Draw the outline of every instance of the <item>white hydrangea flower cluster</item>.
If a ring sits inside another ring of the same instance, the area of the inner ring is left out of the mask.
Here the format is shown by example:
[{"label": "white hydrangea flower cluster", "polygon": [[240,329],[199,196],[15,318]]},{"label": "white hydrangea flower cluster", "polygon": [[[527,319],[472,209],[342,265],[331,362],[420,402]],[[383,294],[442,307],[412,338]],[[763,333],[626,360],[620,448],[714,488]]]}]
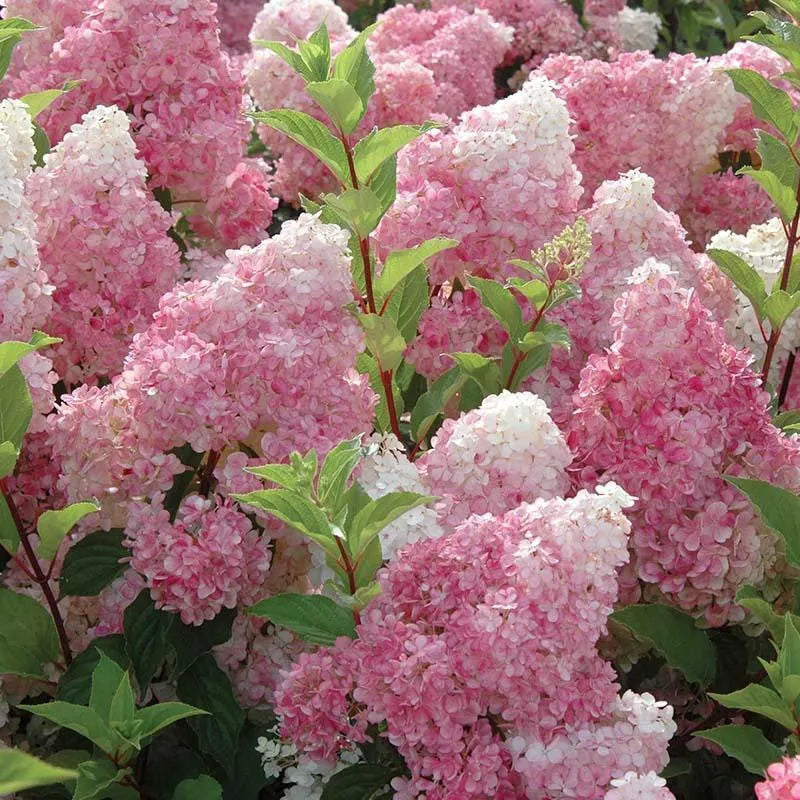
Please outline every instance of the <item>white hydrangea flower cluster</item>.
[{"label": "white hydrangea flower cluster", "polygon": [[605,796],[604,800],[674,800],[674,796],[666,786],[666,780],[652,771],[642,775],[629,770],[622,778],[611,780],[611,787]]},{"label": "white hydrangea flower cluster", "polygon": [[0,102],[0,299],[0,339],[28,339],[35,328],[42,326],[51,309],[53,289],[41,267],[36,241],[36,225],[31,205],[25,194],[25,182],[31,171],[34,157],[33,130],[30,116],[24,104],[19,100],[5,99]]},{"label": "white hydrangea flower cluster", "polygon": [[[727,230],[718,232],[710,241],[709,248],[727,250],[739,255],[761,275],[768,293],[779,282],[787,246],[786,236],[780,218],[775,218],[765,223],[752,226],[745,235],[737,234]],[[750,302],[742,293],[737,290],[735,311],[728,321],[728,334],[739,347],[747,347],[755,356],[759,363],[763,358],[766,347]],[[800,318],[794,314],[785,324],[775,352],[773,379],[790,352],[800,346]]]},{"label": "white hydrangea flower cluster", "polygon": [[548,406],[541,398],[531,392],[505,392],[487,397],[479,408],[462,415],[456,420],[446,420],[433,441],[433,449],[420,459],[422,483],[430,493],[442,498],[437,507],[441,522],[452,528],[472,514],[501,514],[525,502],[563,496],[569,487],[569,480],[565,471],[573,457],[560,431],[551,418]]},{"label": "white hydrangea flower cluster", "polygon": [[637,51],[641,50],[652,52],[658,44],[661,21],[658,14],[647,12],[641,9],[626,6],[618,14],[616,20],[622,44],[621,49],[625,51]]},{"label": "white hydrangea flower cluster", "polygon": [[[358,482],[373,500],[391,492],[405,491],[425,494],[426,490],[416,467],[409,461],[399,440],[392,434],[387,435],[375,434],[366,441],[374,447],[372,453],[360,463]],[[380,539],[384,560],[392,560],[405,545],[424,539],[442,536],[444,532],[437,522],[437,516],[433,507],[421,506],[407,512],[380,532]]]},{"label": "white hydrangea flower cluster", "polygon": [[353,750],[345,750],[341,752],[335,765],[331,766],[323,762],[314,760],[303,754],[299,755],[295,745],[278,738],[278,725],[268,730],[268,736],[259,737],[255,749],[261,756],[262,765],[267,778],[278,778],[283,772],[283,780],[292,785],[283,793],[282,800],[319,800],[329,779],[337,773],[359,761],[359,754]]}]

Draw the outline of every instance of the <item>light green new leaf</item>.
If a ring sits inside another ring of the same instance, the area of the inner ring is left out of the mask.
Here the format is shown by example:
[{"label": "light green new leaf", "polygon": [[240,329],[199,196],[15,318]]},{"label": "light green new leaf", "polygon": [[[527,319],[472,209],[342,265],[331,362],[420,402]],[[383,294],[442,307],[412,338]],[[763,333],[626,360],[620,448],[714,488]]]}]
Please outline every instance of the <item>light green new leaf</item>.
[{"label": "light green new leaf", "polygon": [[61,338],[51,337],[39,331],[35,331],[28,342],[14,341],[7,341],[0,343],[0,377],[13,366],[17,364],[21,358],[35,351],[61,342]]},{"label": "light green new leaf", "polygon": [[[0,478],[6,477],[14,471],[19,454],[19,449],[12,441],[2,441],[0,444]],[[2,542],[2,534],[0,534],[0,542]]]},{"label": "light green new leaf", "polygon": [[298,488],[298,478],[291,466],[283,464],[268,464],[260,466],[245,468],[245,471],[261,478],[277,484],[282,487],[288,489],[294,489]]},{"label": "light green new leaf", "polygon": [[253,40],[251,43],[254,49],[260,48],[270,50],[282,59],[307,81],[315,79],[309,72],[309,68],[303,59],[299,52],[293,50],[283,43],[278,41]]},{"label": "light green new leaf", "polygon": [[779,748],[767,740],[763,733],[756,727],[749,725],[725,725],[694,734],[699,738],[706,739],[720,745],[727,755],[738,760],[749,772],[763,777],[767,767],[771,764],[781,760],[782,754]]},{"label": "light green new leaf", "polygon": [[771,324],[774,330],[782,328],[786,321],[800,305],[800,292],[791,295],[787,292],[780,289],[774,289],[764,302],[764,312]]},{"label": "light green new leaf", "polygon": [[260,601],[246,610],[248,614],[269,619],[274,623],[293,631],[306,641],[314,644],[330,646],[341,636],[356,638],[353,614],[347,609],[338,605],[328,598],[321,595],[281,594]]},{"label": "light green new leaf", "polygon": [[388,159],[395,155],[404,147],[422,134],[433,128],[438,126],[432,123],[426,123],[422,125],[399,125],[387,128],[375,129],[357,143],[353,150],[353,156],[357,177],[362,184],[368,182],[376,170]]},{"label": "light green new leaf", "polygon": [[185,779],[178,784],[171,799],[173,800],[223,800],[222,788],[219,783],[208,775],[202,775],[196,778]]},{"label": "light green new leaf", "polygon": [[321,510],[303,496],[287,489],[264,489],[245,494],[233,495],[236,500],[269,512],[322,546],[328,552],[335,557],[339,552],[335,542],[330,523]]},{"label": "light green new leaf", "polygon": [[512,340],[518,339],[522,331],[523,325],[521,310],[511,291],[498,282],[471,275],[468,280],[470,285],[478,291],[483,304],[498,321],[509,334]]},{"label": "light green new leaf", "polygon": [[61,701],[55,701],[36,705],[19,705],[18,707],[29,712],[42,717],[56,724],[74,731],[87,738],[105,752],[113,752],[117,739],[112,730],[96,711],[90,708]]},{"label": "light green new leaf", "polygon": [[733,282],[736,286],[748,299],[753,307],[758,319],[762,319],[764,315],[763,308],[767,295],[763,279],[759,273],[739,256],[731,252],[718,249],[708,249],[707,254],[715,263]]},{"label": "light green new leaf", "polygon": [[358,314],[357,319],[365,333],[365,340],[366,346],[371,354],[376,360],[380,369],[384,371],[388,371],[396,369],[402,361],[406,346],[406,342],[392,319],[387,315],[382,316],[375,314]]},{"label": "light green new leaf", "polygon": [[325,203],[326,208],[338,216],[343,226],[349,228],[357,235],[362,238],[366,238],[378,225],[382,216],[381,203],[371,188],[363,187],[359,189],[348,189],[339,195],[327,194],[322,197]]},{"label": "light green new leaf", "polygon": [[98,759],[84,762],[78,766],[78,775],[72,800],[100,800],[107,797],[109,788],[130,773],[130,769],[118,769],[109,759]]},{"label": "light green new leaf", "polygon": [[182,719],[200,715],[206,715],[210,712],[181,702],[164,702],[138,710],[135,714],[135,718],[142,723],[140,734],[141,738],[151,736]]},{"label": "light green new leaf", "polygon": [[44,665],[57,660],[60,654],[57,632],[52,618],[42,605],[33,598],[0,587],[0,674],[10,674],[45,679]]},{"label": "light green new leaf", "polygon": [[20,99],[25,106],[33,120],[56,100],[68,92],[77,85],[77,82],[71,82],[66,85],[64,89],[52,89],[24,95]]},{"label": "light green new leaf", "polygon": [[359,511],[349,525],[348,538],[353,553],[357,554],[364,550],[370,541],[374,537],[389,524],[413,508],[433,502],[434,497],[411,492],[402,491],[389,493],[372,501]]},{"label": "light green new leaf", "polygon": [[344,80],[333,78],[328,80],[311,82],[307,84],[306,89],[309,94],[325,112],[337,128],[347,135],[353,132],[362,118],[366,110],[354,88]]},{"label": "light green new leaf", "polygon": [[437,236],[414,247],[402,250],[394,251],[387,256],[380,274],[377,278],[375,284],[376,294],[382,298],[387,296],[405,278],[414,270],[428,259],[445,250],[458,246],[457,240]]},{"label": "light green new leaf", "polygon": [[[103,721],[109,725],[112,720],[112,708],[117,693],[120,687],[126,680],[127,674],[118,663],[100,652],[100,657],[91,675],[91,689],[89,701],[89,707],[96,712]],[[133,709],[130,714],[121,718],[114,717],[114,719],[133,719]],[[128,688],[130,691],[130,681],[127,679]]]},{"label": "light green new leaf", "polygon": [[278,130],[308,149],[333,172],[334,176],[344,185],[349,185],[349,176],[346,153],[342,144],[325,125],[304,112],[285,109],[276,109],[265,112],[252,112],[247,115],[255,120]]},{"label": "light green new leaf", "polygon": [[765,524],[778,533],[785,543],[787,561],[795,567],[800,567],[800,497],[791,492],[763,481],[752,479],[722,475],[724,479],[742,491],[758,509]]},{"label": "light green new leaf", "polygon": [[37,530],[39,534],[40,540],[37,550],[38,555],[46,560],[54,557],[62,540],[79,521],[88,515],[99,511],[100,507],[97,503],[85,501],[72,504],[62,509],[44,511],[37,520]]},{"label": "light green new leaf", "polygon": [[422,314],[429,307],[430,301],[429,293],[430,289],[425,266],[421,264],[415,268],[393,288],[387,306],[385,314],[395,321],[396,325],[406,342],[410,344],[417,335],[418,324]]},{"label": "light green new leaf", "polygon": [[24,375],[18,366],[12,365],[0,378],[0,441],[8,441],[19,449],[31,420],[33,409],[30,393]]},{"label": "light green new leaf", "polygon": [[374,76],[375,70],[366,48],[367,39],[376,26],[372,25],[363,30],[334,60],[332,72],[333,78],[343,80],[353,87],[365,109],[368,107],[369,101],[375,90]]},{"label": "light green new leaf", "polygon": [[798,129],[791,100],[788,94],[782,90],[774,86],[758,73],[752,70],[743,69],[724,70],[733,82],[736,90],[748,97],[751,102],[754,114],[760,119],[772,125],[793,145],[796,141]]},{"label": "light green new leaf", "polygon": [[616,611],[611,615],[611,619],[629,628],[639,640],[650,644],[675,668],[681,670],[688,680],[705,686],[713,680],[716,670],[716,657],[714,648],[706,632],[697,628],[693,618],[675,608],[659,604],[638,604],[627,606]]},{"label": "light green new leaf", "polygon": [[75,770],[54,766],[27,753],[16,749],[0,749],[0,795],[8,795],[34,788],[76,779],[78,774]]},{"label": "light green new leaf", "polygon": [[325,506],[337,511],[340,506],[347,482],[362,456],[362,450],[360,436],[349,440],[341,442],[328,453],[323,462],[320,472],[317,486],[319,501]]},{"label": "light green new leaf", "polygon": [[776,614],[771,604],[751,585],[747,585],[739,589],[735,598],[737,603],[750,611],[754,618],[766,626],[775,642],[780,642],[784,635],[784,617]]},{"label": "light green new leaf", "polygon": [[708,695],[727,708],[746,710],[759,714],[776,722],[790,731],[794,731],[797,726],[792,712],[780,695],[772,689],[758,684],[751,684],[745,688],[726,694],[709,693]]},{"label": "light green new leaf", "polygon": [[477,383],[481,388],[485,396],[499,393],[502,389],[502,383],[499,366],[496,361],[474,353],[453,353],[448,356],[455,360],[460,369]]},{"label": "light green new leaf", "polygon": [[800,676],[800,635],[790,613],[785,616],[784,635],[781,645],[778,658],[778,662],[783,676]]}]

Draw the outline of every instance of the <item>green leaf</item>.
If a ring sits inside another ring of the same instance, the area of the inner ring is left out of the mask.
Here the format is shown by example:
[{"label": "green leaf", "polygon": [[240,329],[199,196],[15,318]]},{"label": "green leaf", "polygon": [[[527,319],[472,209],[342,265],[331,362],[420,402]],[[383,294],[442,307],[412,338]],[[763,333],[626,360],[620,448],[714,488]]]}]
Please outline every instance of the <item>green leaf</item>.
[{"label": "green leaf", "polygon": [[769,765],[781,760],[782,756],[780,749],[766,739],[760,729],[750,725],[726,725],[694,734],[699,738],[706,739],[720,745],[727,755],[740,761],[746,770],[752,773],[763,777]]},{"label": "green leaf", "polygon": [[771,604],[763,598],[759,592],[753,586],[747,585],[738,590],[736,597],[736,602],[751,612],[755,618],[766,626],[775,642],[781,641],[784,635],[784,616],[778,616],[774,611]]},{"label": "green leaf", "polygon": [[321,510],[302,496],[287,489],[262,489],[250,493],[232,496],[238,501],[264,510],[275,516],[319,544],[334,557],[338,555],[338,549],[335,542],[330,523]]},{"label": "green leaf", "polygon": [[129,665],[130,661],[125,649],[123,636],[118,634],[98,638],[84,651],[76,656],[60,680],[55,699],[79,705],[89,705],[94,672],[102,654],[117,663],[121,668],[126,669]]},{"label": "green leaf", "polygon": [[230,640],[233,621],[236,615],[236,609],[222,609],[213,619],[209,620],[198,626],[184,624],[176,617],[169,629],[167,637],[168,642],[175,652],[175,676],[184,671],[202,655],[210,651],[214,647]]},{"label": "green leaf", "polygon": [[266,778],[260,755],[256,750],[257,742],[264,734],[264,723],[258,725],[247,722],[242,730],[237,745],[237,750],[233,769],[223,787],[223,796],[232,800],[262,800],[267,793],[262,794],[261,791],[266,785],[275,783],[275,778]]},{"label": "green leaf", "polygon": [[697,628],[693,618],[675,608],[659,604],[640,604],[626,606],[614,612],[610,618],[627,627],[641,640],[651,644],[667,661],[673,667],[682,671],[688,680],[705,686],[713,679],[716,671],[716,657],[714,648],[706,632]]},{"label": "green leaf", "polygon": [[197,736],[201,752],[212,756],[228,773],[233,766],[239,734],[246,716],[235,698],[228,676],[217,666],[212,655],[205,654],[180,676],[177,682],[177,694],[179,699],[192,706],[208,711],[209,715],[188,718],[187,723]]},{"label": "green leaf", "polygon": [[366,41],[376,26],[372,25],[362,31],[334,60],[332,72],[333,78],[342,80],[352,86],[361,101],[364,108],[368,107],[369,101],[375,90],[374,75],[375,69],[366,49]]},{"label": "green leaf", "polygon": [[777,692],[764,686],[756,684],[751,684],[745,688],[726,694],[709,693],[709,696],[727,708],[740,709],[759,714],[776,722],[790,731],[794,731],[797,725],[793,715],[785,702]]},{"label": "green leaf", "polygon": [[764,304],[764,312],[771,324],[774,330],[782,328],[786,321],[800,305],[800,292],[791,295],[780,289],[773,289],[772,293],[768,296]]},{"label": "green leaf", "polygon": [[142,738],[154,735],[163,729],[182,719],[202,715],[206,715],[210,712],[180,702],[163,702],[138,710],[134,717],[143,723],[140,732]]},{"label": "green leaf", "polygon": [[340,507],[341,499],[349,479],[362,456],[362,450],[360,436],[356,438],[341,442],[328,453],[321,468],[318,481],[318,495],[321,503],[335,511]]},{"label": "green leaf", "polygon": [[107,791],[111,785],[122,779],[131,770],[119,769],[109,760],[103,759],[84,762],[78,766],[78,776],[72,800],[101,800],[108,796]]},{"label": "green leaf", "polygon": [[791,100],[788,94],[770,83],[758,73],[752,70],[744,69],[731,69],[725,71],[733,82],[736,90],[748,97],[751,102],[754,114],[760,119],[772,125],[793,145],[796,141],[798,129]]},{"label": "green leaf", "polygon": [[332,78],[327,80],[307,83],[306,89],[308,93],[326,113],[332,121],[344,134],[348,135],[353,132],[364,115],[366,109],[355,89],[343,79]]},{"label": "green leaf", "polygon": [[121,561],[129,559],[130,553],[123,545],[124,533],[121,529],[113,529],[109,531],[97,531],[90,534],[72,546],[66,553],[60,577],[60,587],[62,595],[83,596],[96,596],[108,585],[127,570],[128,566]]},{"label": "green leaf", "polygon": [[169,651],[168,635],[171,627],[176,618],[173,614],[156,610],[148,590],[144,589],[124,611],[124,633],[127,651],[130,657],[141,694],[144,695],[148,685],[161,667]]},{"label": "green leaf", "polygon": [[0,478],[6,477],[14,471],[19,454],[19,449],[12,441],[4,441],[0,443]]},{"label": "green leaf", "polygon": [[724,273],[730,278],[740,291],[749,299],[759,320],[763,318],[763,308],[767,295],[763,279],[757,271],[740,257],[732,252],[716,249],[710,249],[706,253]]},{"label": "green leaf", "polygon": [[19,705],[18,707],[33,714],[40,716],[56,724],[74,731],[88,739],[98,746],[103,751],[109,753],[113,752],[116,741],[113,731],[97,712],[90,708],[61,701],[55,701],[36,705]]},{"label": "green leaf", "polygon": [[[381,218],[392,205],[396,198],[397,160],[395,156],[386,160],[374,173],[368,184],[369,187],[377,199],[378,203],[379,215]],[[354,263],[356,260],[354,253]]]},{"label": "green leaf", "polygon": [[[509,281],[514,287],[518,291],[529,300],[533,307],[539,310],[547,300],[551,293],[549,287],[542,280],[534,279],[528,281],[518,278],[513,278]],[[527,265],[528,262],[517,260],[513,260],[509,263],[520,265]]]},{"label": "green leaf", "polygon": [[379,199],[371,188],[363,187],[358,189],[348,189],[339,195],[327,194],[322,197],[327,209],[333,212],[339,219],[342,225],[350,229],[358,236],[364,240],[379,224],[382,214],[382,207]]},{"label": "green leaf", "polygon": [[800,636],[792,618],[791,614],[785,615],[784,636],[781,645],[778,660],[781,670],[783,676],[800,676]]},{"label": "green leaf", "polygon": [[399,491],[386,494],[372,501],[359,511],[349,525],[348,538],[354,555],[360,553],[379,532],[408,511],[421,505],[427,504],[433,501],[434,497],[406,491]]},{"label": "green leaf", "polygon": [[270,50],[282,59],[300,75],[307,80],[315,78],[309,70],[308,66],[298,51],[293,50],[282,42],[276,41],[254,40],[252,43],[253,48],[260,48]]},{"label": "green leaf", "polygon": [[430,123],[420,125],[399,125],[387,128],[375,129],[353,147],[353,157],[356,173],[360,183],[367,183],[377,169],[383,165],[386,160],[397,154],[401,149],[427,131],[436,126]]},{"label": "green leaf", "polygon": [[668,764],[658,775],[665,779],[670,779],[682,775],[692,774],[692,762],[687,758],[678,757],[676,758],[671,758]]},{"label": "green leaf", "polygon": [[78,774],[75,770],[67,769],[52,765],[20,750],[12,749],[0,749],[0,795],[8,795],[34,788],[76,779]]},{"label": "green leaf", "polygon": [[516,340],[522,331],[523,325],[521,310],[516,300],[511,292],[501,284],[495,281],[474,276],[469,276],[469,284],[477,290],[485,307],[500,323],[509,334],[512,340]]},{"label": "green leaf", "polygon": [[525,354],[512,377],[511,373],[512,367],[510,361],[511,352],[509,347],[504,348],[503,359],[503,374],[507,376],[506,382],[510,391],[516,391],[524,379],[536,370],[542,368],[548,363],[552,347],[548,344],[540,344],[531,347]]},{"label": "green leaf", "polygon": [[25,19],[16,17],[0,20],[0,80],[5,74],[10,64],[14,48],[21,40],[21,34],[27,31],[40,29],[31,22]]},{"label": "green leaf", "polygon": [[331,170],[336,178],[344,185],[349,185],[349,175],[346,153],[342,144],[325,125],[304,112],[285,109],[275,109],[270,111],[249,113],[248,116],[285,134],[311,152]]},{"label": "green leaf", "polygon": [[100,511],[100,506],[95,502],[84,501],[72,504],[62,509],[44,511],[37,520],[37,530],[40,538],[37,553],[41,558],[50,559],[54,557],[62,540],[79,521],[88,515]]},{"label": "green leaf", "polygon": [[25,95],[19,98],[21,102],[25,105],[32,119],[34,119],[57,99],[67,93],[75,84],[63,89],[51,89]]},{"label": "green leaf", "polygon": [[426,268],[422,264],[414,269],[393,288],[386,310],[385,315],[393,319],[399,331],[407,343],[411,343],[416,337],[420,317],[429,306],[429,287]]},{"label": "green leaf", "polygon": [[800,567],[800,497],[784,489],[759,480],[722,475],[724,479],[742,491],[758,509],[764,523],[778,534],[784,540],[787,561],[795,567]]},{"label": "green leaf", "polygon": [[297,41],[298,51],[307,68],[304,78],[308,81],[325,81],[328,77],[330,66],[330,44],[324,22],[317,28],[306,41],[301,40]]},{"label": "green leaf", "polygon": [[29,390],[24,375],[18,366],[12,365],[0,377],[0,441],[10,441],[15,447],[19,449],[31,419],[33,408]]},{"label": "green leaf", "polygon": [[350,766],[332,775],[326,784],[320,800],[371,800],[384,786],[388,786],[393,778],[400,774],[396,768],[375,764],[359,763]]},{"label": "green leaf", "polygon": [[438,378],[431,386],[428,391],[419,398],[412,411],[411,418],[411,429],[413,438],[417,441],[421,441],[428,433],[439,416],[443,414],[443,410],[445,406],[465,384],[468,378],[460,369],[453,368]]},{"label": "green leaf", "polygon": [[[127,674],[117,662],[100,653],[91,677],[91,691],[88,704],[100,717],[103,721],[110,724],[112,720],[112,707],[118,690],[125,679]],[[134,704],[133,694],[128,679],[128,695],[131,705],[129,709],[131,713],[121,719],[133,719]],[[119,704],[115,711],[120,711]]]},{"label": "green leaf", "polygon": [[0,493],[0,546],[12,555],[16,554],[19,544],[19,539],[16,525],[4,496]]},{"label": "green leaf", "polygon": [[174,792],[172,800],[222,800],[222,788],[219,783],[208,775],[202,775],[196,778],[186,779],[180,782]]},{"label": "green leaf", "polygon": [[800,422],[800,409],[795,409],[778,414],[773,420],[773,424],[783,431],[791,426],[797,426]]},{"label": "green leaf", "polygon": [[287,489],[297,489],[299,485],[297,475],[291,466],[284,464],[267,464],[255,467],[247,467],[244,471],[276,484]]},{"label": "green leaf", "polygon": [[383,298],[396,288],[400,282],[425,261],[440,252],[458,246],[457,240],[440,237],[436,237],[411,248],[392,252],[387,256],[380,274],[377,278],[375,284],[375,290],[377,295]]},{"label": "green leaf", "polygon": [[365,342],[368,349],[382,371],[388,371],[396,369],[402,361],[406,346],[406,342],[393,320],[388,316],[380,316],[376,314],[359,314],[355,316],[365,333]]},{"label": "green leaf", "polygon": [[15,341],[8,341],[0,343],[0,376],[19,362],[25,356],[37,350],[42,349],[61,342],[61,338],[51,337],[37,330],[33,334],[31,338],[28,342]]},{"label": "green leaf", "polygon": [[777,176],[763,166],[758,169],[749,166],[745,166],[738,170],[737,174],[749,176],[762,186],[777,207],[783,220],[788,223],[794,216],[796,209],[796,202],[794,193],[783,184]]},{"label": "green leaf", "polygon": [[274,623],[293,631],[306,641],[314,644],[330,646],[341,636],[356,638],[353,615],[349,610],[338,605],[330,599],[321,595],[307,595],[286,593],[274,596],[261,601],[247,609],[248,614],[269,619]]},{"label": "green leaf", "polygon": [[455,360],[459,368],[479,385],[485,397],[502,391],[502,383],[499,366],[496,361],[474,353],[453,353],[448,355]]},{"label": "green leaf", "polygon": [[45,679],[43,665],[58,660],[60,653],[58,637],[52,618],[42,605],[33,598],[16,593],[4,588],[0,588],[0,674],[10,674]]}]

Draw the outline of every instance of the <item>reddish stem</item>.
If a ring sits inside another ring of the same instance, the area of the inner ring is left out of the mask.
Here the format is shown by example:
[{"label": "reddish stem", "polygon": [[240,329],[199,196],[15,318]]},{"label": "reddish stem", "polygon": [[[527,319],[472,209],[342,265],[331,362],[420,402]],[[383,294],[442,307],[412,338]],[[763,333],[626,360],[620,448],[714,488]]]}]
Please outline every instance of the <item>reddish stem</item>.
[{"label": "reddish stem", "polygon": [[71,650],[61,614],[52,590],[33,549],[29,537],[14,501],[4,481],[0,479],[0,488],[18,532],[19,539],[33,572],[33,577],[42,590],[56,627],[62,653],[67,667],[71,664],[72,660]]},{"label": "reddish stem", "polygon": [[[543,317],[555,285],[555,280],[549,286],[547,297],[538,311],[531,325],[527,331],[533,333]],[[515,376],[526,355],[526,352],[519,352],[515,358],[505,388],[510,390]]]},{"label": "reddish stem", "polygon": [[[336,543],[340,553],[342,560],[340,564],[347,574],[350,594],[355,595],[357,588],[355,576],[355,569],[342,542],[336,537]],[[360,612],[354,608],[353,611],[354,621],[356,625],[360,624]]]},{"label": "reddish stem", "polygon": [[392,431],[399,441],[402,441],[402,436],[399,425],[399,421],[394,400],[392,386],[392,370],[386,371],[381,370],[380,375],[381,381],[387,401],[387,405]]},{"label": "reddish stem", "polygon": [[213,477],[213,473],[220,458],[220,452],[215,450],[209,450],[206,463],[201,473],[199,484],[199,493],[206,498],[210,494],[211,482]]}]

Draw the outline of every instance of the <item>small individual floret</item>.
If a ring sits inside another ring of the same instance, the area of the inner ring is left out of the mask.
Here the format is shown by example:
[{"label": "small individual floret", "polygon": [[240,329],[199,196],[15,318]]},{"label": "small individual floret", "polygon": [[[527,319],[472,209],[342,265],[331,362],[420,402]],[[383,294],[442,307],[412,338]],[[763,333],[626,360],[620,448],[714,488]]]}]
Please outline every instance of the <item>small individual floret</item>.
[{"label": "small individual floret", "polygon": [[563,495],[570,485],[565,469],[572,462],[572,455],[561,433],[550,417],[546,404],[534,394],[504,392],[486,398],[479,408],[464,414],[456,420],[446,420],[434,439],[432,449],[418,462],[424,485],[430,493],[441,498],[437,506],[442,522],[452,528],[472,514],[501,514],[523,503],[539,498],[547,499]]},{"label": "small individual floret", "polygon": [[178,249],[167,233],[173,219],[152,197],[148,189],[146,166],[138,159],[127,116],[117,108],[100,106],[87,114],[45,158],[45,166],[31,174],[26,187],[37,218],[37,235],[42,263],[55,287],[54,308],[46,324],[47,331],[65,340],[56,350],[56,369],[69,385],[119,372],[133,336],[146,328],[161,296],[173,286],[182,269]]},{"label": "small individual floret", "polygon": [[161,507],[162,497],[156,496],[151,504],[131,504],[125,541],[131,552],[131,566],[143,576],[157,608],[178,613],[186,625],[199,625],[215,616],[224,608],[235,608],[239,603],[250,604],[257,600],[270,563],[269,539],[258,534],[243,513],[225,505],[214,506],[211,501],[194,494],[182,503],[175,522],[170,522],[170,513]]},{"label": "small individual floret", "polygon": [[755,789],[757,800],[794,800],[800,793],[800,755],[792,758],[786,757],[781,761],[770,765],[767,769],[766,780],[756,784]]}]

